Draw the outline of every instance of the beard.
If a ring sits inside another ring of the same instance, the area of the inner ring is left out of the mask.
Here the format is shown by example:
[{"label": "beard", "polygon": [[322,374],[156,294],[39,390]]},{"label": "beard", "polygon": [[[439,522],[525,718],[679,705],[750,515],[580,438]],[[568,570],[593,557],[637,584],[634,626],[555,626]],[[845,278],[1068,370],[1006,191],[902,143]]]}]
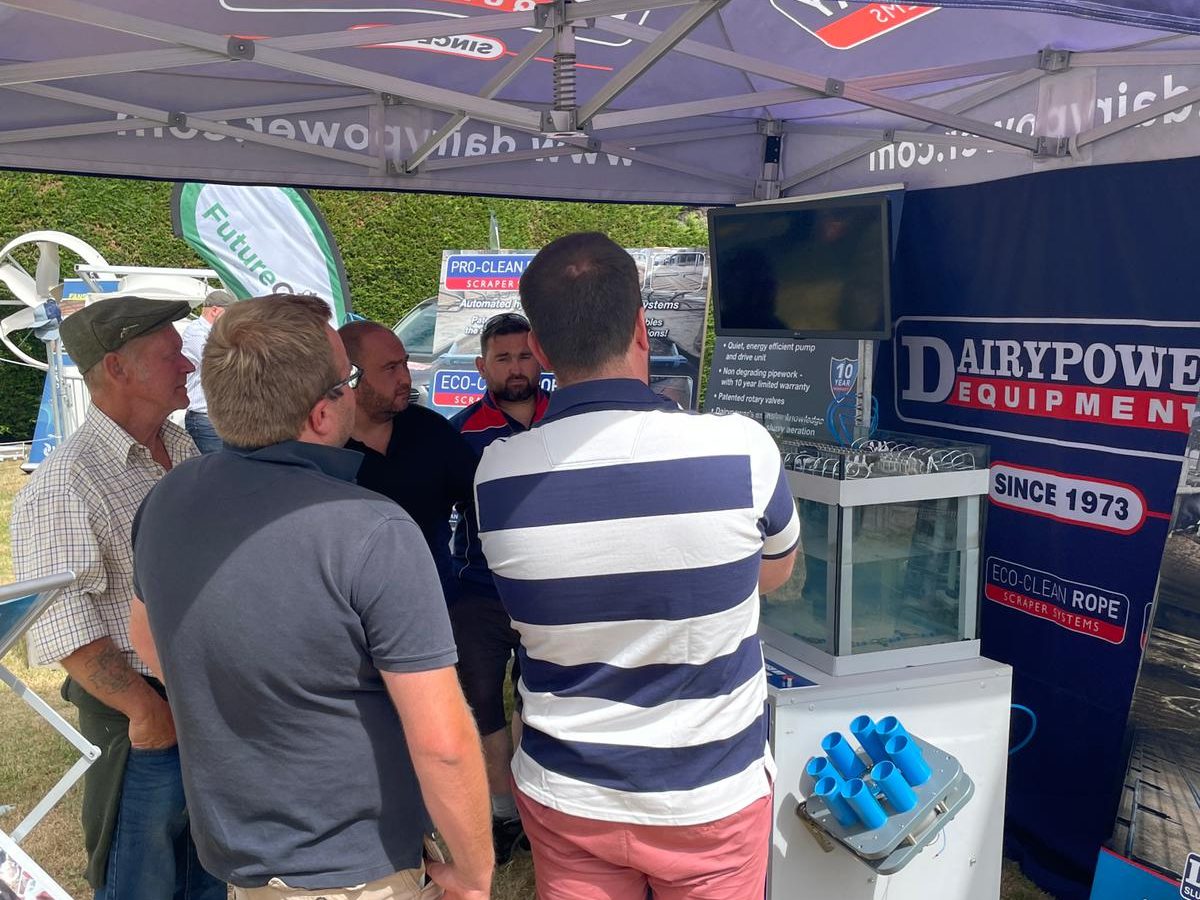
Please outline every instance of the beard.
[{"label": "beard", "polygon": [[527,400],[534,396],[537,386],[531,381],[524,379],[507,381],[500,390],[493,390],[494,396],[500,401],[513,403]]},{"label": "beard", "polygon": [[365,414],[372,418],[385,419],[402,411],[408,406],[408,394],[406,390],[402,395],[386,394],[377,391],[363,378],[356,390],[356,401]]}]

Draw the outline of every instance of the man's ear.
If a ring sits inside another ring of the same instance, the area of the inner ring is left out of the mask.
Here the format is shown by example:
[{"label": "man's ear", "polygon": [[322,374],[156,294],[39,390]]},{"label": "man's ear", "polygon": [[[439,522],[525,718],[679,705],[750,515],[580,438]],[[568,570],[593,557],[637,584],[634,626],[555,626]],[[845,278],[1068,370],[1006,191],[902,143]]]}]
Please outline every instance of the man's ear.
[{"label": "man's ear", "polygon": [[328,397],[323,395],[310,410],[306,422],[307,430],[315,436],[324,436],[329,430],[331,412],[329,408],[330,401]]},{"label": "man's ear", "polygon": [[477,356],[475,359],[475,365],[478,372],[482,377],[484,374],[484,360],[482,356]]},{"label": "man's ear", "polygon": [[646,323],[644,309],[640,309],[636,317],[634,328],[633,341],[640,350],[648,352],[650,348],[650,339],[648,333],[648,327]]},{"label": "man's ear", "polygon": [[553,371],[553,367],[545,352],[537,338],[535,333],[531,331],[528,335],[528,345],[531,352],[544,371]]},{"label": "man's ear", "polygon": [[116,384],[122,383],[128,379],[129,373],[128,361],[117,352],[109,352],[104,355],[99,363],[109,381]]}]

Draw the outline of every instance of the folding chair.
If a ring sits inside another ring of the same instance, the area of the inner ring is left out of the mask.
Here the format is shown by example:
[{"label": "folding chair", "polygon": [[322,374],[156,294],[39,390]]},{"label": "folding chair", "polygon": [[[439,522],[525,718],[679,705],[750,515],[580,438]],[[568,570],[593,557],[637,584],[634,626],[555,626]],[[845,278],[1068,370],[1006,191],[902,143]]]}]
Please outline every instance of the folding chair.
[{"label": "folding chair", "polygon": [[[84,774],[101,753],[100,749],[88,741],[67,721],[0,662],[0,680],[80,752],[81,756],[26,816],[11,834],[11,842],[17,846]],[[66,572],[7,585],[0,585],[0,659],[15,644],[43,611],[56,600],[61,590],[75,581],[75,573]]]}]

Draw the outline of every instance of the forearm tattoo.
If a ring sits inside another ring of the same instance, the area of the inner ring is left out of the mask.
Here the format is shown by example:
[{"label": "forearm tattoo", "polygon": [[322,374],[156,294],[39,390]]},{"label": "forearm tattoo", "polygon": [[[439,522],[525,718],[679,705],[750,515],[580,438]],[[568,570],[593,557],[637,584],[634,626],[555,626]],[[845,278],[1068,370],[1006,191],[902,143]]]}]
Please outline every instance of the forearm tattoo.
[{"label": "forearm tattoo", "polygon": [[133,669],[129,666],[122,653],[112,644],[102,648],[87,662],[87,679],[95,687],[113,693],[122,693],[130,689],[133,685],[137,676]]}]

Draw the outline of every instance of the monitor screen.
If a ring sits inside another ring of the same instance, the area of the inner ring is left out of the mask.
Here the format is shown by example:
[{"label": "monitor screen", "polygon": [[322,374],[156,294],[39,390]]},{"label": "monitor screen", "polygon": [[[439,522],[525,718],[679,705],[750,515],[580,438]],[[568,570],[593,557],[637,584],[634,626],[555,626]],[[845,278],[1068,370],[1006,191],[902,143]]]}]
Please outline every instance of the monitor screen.
[{"label": "monitor screen", "polygon": [[890,337],[889,217],[887,196],[876,194],[801,202],[709,210],[709,225],[713,293],[717,333],[735,335],[786,335],[791,337],[880,339]]}]

